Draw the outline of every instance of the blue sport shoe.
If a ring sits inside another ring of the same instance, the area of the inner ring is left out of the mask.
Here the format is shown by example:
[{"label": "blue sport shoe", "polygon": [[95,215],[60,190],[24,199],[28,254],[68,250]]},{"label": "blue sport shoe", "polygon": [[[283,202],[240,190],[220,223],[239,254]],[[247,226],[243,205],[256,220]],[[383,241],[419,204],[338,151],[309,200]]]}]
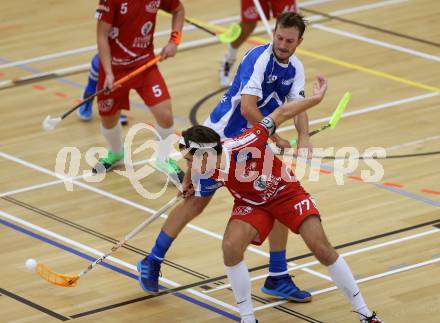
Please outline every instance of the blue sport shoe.
[{"label": "blue sport shoe", "polygon": [[300,290],[295,284],[289,274],[277,276],[267,276],[264,286],[260,289],[264,293],[270,295],[274,297],[285,299],[296,302],[302,302],[300,303],[311,302],[312,296],[309,292]]},{"label": "blue sport shoe", "polygon": [[147,257],[137,263],[137,269],[139,273],[138,279],[139,283],[143,290],[152,293],[157,293],[159,290],[159,278],[160,272],[161,262],[158,261],[151,257]]},{"label": "blue sport shoe", "polygon": [[[77,114],[79,118],[80,119],[84,121],[90,121],[92,118],[92,112],[93,114],[92,108],[94,99],[91,99],[80,106],[77,110]],[[84,94],[83,98],[87,98],[89,96],[93,94],[88,93],[84,93]]]}]

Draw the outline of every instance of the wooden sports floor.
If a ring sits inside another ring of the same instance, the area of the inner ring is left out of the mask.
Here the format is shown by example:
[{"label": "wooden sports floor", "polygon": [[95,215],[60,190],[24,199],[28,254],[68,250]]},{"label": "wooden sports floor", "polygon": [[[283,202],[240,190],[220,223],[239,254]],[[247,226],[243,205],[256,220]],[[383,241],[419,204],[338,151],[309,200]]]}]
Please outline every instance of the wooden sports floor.
[{"label": "wooden sports floor", "polygon": [[[90,169],[85,156],[92,147],[105,147],[96,110],[92,122],[80,122],[73,113],[52,132],[43,131],[40,124],[47,115],[58,116],[77,103],[87,79],[87,65],[95,52],[95,1],[2,0],[0,6],[0,222],[1,263],[0,308],[2,322],[54,322],[71,320],[77,322],[217,322],[239,321],[239,315],[225,277],[221,251],[221,240],[233,200],[225,189],[220,190],[204,213],[185,228],[170,250],[162,269],[161,285],[171,292],[157,297],[148,296],[138,287],[135,263],[150,250],[164,220],[160,218],[145,229],[102,266],[98,266],[80,280],[77,287],[65,288],[51,285],[26,269],[23,262],[32,257],[61,273],[76,274],[176,194],[176,189],[169,185],[163,194],[153,199],[141,197],[126,177],[113,172],[97,183],[84,173]],[[385,322],[439,322],[440,312],[440,32],[440,2],[435,0],[305,0],[300,3],[302,12],[311,22],[297,55],[304,64],[308,81],[306,89],[310,94],[312,79],[320,73],[329,79],[328,95],[320,106],[309,112],[311,129],[319,128],[327,122],[342,95],[349,90],[352,94],[351,102],[336,129],[325,131],[313,137],[314,147],[329,149],[330,155],[356,150],[362,154],[372,147],[383,147],[388,158],[378,160],[323,160],[321,165],[307,168],[302,183],[317,201],[330,240],[351,266],[367,302]],[[299,237],[291,234],[287,250],[291,271],[298,285],[313,292],[314,298],[310,304],[298,304],[271,299],[260,292],[268,262],[268,244],[247,251],[246,260],[253,278],[252,289],[257,318],[262,322],[358,322],[349,305],[335,288],[324,267],[316,263]],[[222,96],[217,77],[219,65],[226,47],[208,34],[189,28],[178,56],[159,64],[172,94],[176,131],[191,126],[191,116],[201,123]],[[225,28],[239,17],[239,1],[185,0],[187,15]],[[130,124],[155,121],[137,96],[133,94]],[[28,83],[17,82],[11,87],[4,86],[10,80],[75,66],[73,74],[32,80]],[[142,187],[151,192],[158,192],[164,187],[165,175],[155,172],[141,180]],[[79,168],[56,165],[57,155],[66,147],[75,152]],[[168,40],[169,18],[160,16],[157,27],[156,48],[160,47]],[[240,57],[253,46],[270,39],[260,27],[255,38],[240,49]],[[135,147],[152,138],[152,134],[145,131],[135,136]],[[278,129],[284,138],[295,138],[295,132],[289,124]],[[152,156],[150,150],[133,155],[133,160],[142,164]],[[373,170],[383,169],[383,176],[369,183],[364,176],[377,174]]]}]

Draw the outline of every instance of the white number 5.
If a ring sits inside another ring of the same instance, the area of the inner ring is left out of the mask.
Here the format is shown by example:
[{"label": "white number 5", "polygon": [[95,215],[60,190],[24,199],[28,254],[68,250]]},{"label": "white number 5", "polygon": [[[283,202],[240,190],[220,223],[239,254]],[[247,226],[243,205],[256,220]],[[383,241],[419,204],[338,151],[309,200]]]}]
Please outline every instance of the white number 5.
[{"label": "white number 5", "polygon": [[128,10],[128,4],[129,3],[125,2],[121,4],[121,8],[120,10],[121,14],[126,14]]},{"label": "white number 5", "polygon": [[155,85],[151,87],[153,88],[152,89],[155,97],[160,97],[162,94],[162,90],[161,90],[159,85]]}]

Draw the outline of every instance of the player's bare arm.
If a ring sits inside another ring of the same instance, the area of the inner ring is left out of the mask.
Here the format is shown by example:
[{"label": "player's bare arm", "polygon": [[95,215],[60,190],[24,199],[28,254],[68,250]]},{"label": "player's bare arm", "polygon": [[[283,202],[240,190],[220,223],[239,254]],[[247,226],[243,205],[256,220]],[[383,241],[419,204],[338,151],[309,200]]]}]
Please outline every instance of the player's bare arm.
[{"label": "player's bare arm", "polygon": [[247,121],[251,123],[252,125],[258,123],[263,117],[257,106],[257,102],[259,98],[258,96],[246,94],[242,94],[241,97],[241,106],[240,111],[243,117],[245,117]]},{"label": "player's bare arm", "polygon": [[179,5],[172,13],[172,24],[171,31],[172,29],[170,40],[167,45],[164,46],[161,53],[161,60],[164,60],[168,58],[176,55],[178,45],[180,44],[181,35],[184,22],[185,10],[183,5],[179,3]]},{"label": "player's bare arm", "polygon": [[277,127],[286,121],[293,118],[300,113],[320,103],[324,97],[327,89],[327,82],[325,78],[319,76],[314,83],[313,88],[313,95],[303,100],[297,101],[292,101],[284,104],[271,113],[269,116],[274,122]]},{"label": "player's bare arm", "polygon": [[106,22],[102,21],[98,21],[97,26],[97,45],[100,59],[106,76],[104,84],[104,88],[110,89],[114,82],[114,75],[113,75],[111,62],[112,60],[111,55],[110,44],[109,46],[108,36],[112,26]]},{"label": "player's bare arm", "polygon": [[303,112],[298,115],[294,118],[295,128],[297,129],[298,135],[297,146],[298,154],[311,159],[313,151],[313,147],[309,135],[309,121],[308,117],[307,112]]}]

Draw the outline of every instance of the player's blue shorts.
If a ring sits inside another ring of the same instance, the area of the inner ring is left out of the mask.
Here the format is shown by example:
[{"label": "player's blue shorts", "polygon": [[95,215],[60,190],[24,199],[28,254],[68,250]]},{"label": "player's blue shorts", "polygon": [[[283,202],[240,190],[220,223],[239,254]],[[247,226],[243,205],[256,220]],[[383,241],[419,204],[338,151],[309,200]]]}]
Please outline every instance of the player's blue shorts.
[{"label": "player's blue shorts", "polygon": [[211,178],[194,178],[194,176],[192,180],[194,187],[195,191],[194,195],[196,196],[203,197],[213,196],[217,189],[218,189],[223,186],[223,184]]}]

